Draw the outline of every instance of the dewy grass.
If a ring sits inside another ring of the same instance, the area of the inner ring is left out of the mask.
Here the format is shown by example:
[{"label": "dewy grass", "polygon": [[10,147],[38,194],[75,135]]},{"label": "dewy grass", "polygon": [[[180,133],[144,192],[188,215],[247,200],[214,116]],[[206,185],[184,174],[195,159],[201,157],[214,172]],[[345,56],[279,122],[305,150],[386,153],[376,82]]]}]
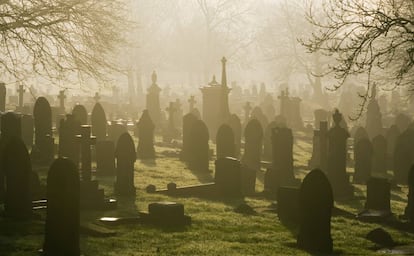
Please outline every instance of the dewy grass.
[{"label": "dewy grass", "polygon": [[[181,162],[175,157],[167,157],[161,152],[173,149],[157,147],[158,157],[155,164],[137,161],[135,167],[135,184],[138,190],[135,202],[119,198],[118,209],[110,211],[85,211],[81,213],[82,223],[97,223],[96,219],[103,216],[136,216],[138,211],[146,211],[149,203],[166,200],[179,202],[185,204],[185,214],[192,216],[192,225],[180,230],[164,230],[151,226],[132,224],[106,227],[117,232],[116,236],[104,237],[97,237],[81,234],[81,251],[84,256],[98,256],[179,255],[280,255],[307,255],[309,254],[296,248],[296,238],[297,230],[288,228],[281,224],[275,212],[265,211],[273,201],[259,198],[245,198],[245,202],[257,211],[257,215],[243,215],[234,212],[234,208],[244,201],[238,199],[224,202],[206,200],[197,198],[173,198],[163,195],[145,193],[146,185],[153,184],[159,189],[165,189],[168,183],[173,182],[180,186],[209,182],[213,181],[214,162],[211,161],[211,172],[202,175],[194,174]],[[37,255],[37,250],[43,246],[44,221],[20,222],[0,219],[0,255]],[[332,233],[335,254],[350,255],[376,255],[373,243],[364,238],[370,230],[381,226],[380,224],[366,223],[343,217],[332,217]],[[296,176],[302,179],[307,172],[303,167],[310,158],[311,146],[310,141],[295,139],[295,156]],[[355,214],[364,206],[365,186],[357,186],[358,199],[348,202],[336,203],[336,206]],[[403,213],[406,202],[407,188],[400,191],[392,191],[392,211],[397,215]],[[387,227],[383,227],[398,243],[412,243],[414,235]],[[114,178],[99,178],[100,186],[105,189],[106,196],[112,196]],[[40,170],[41,180],[45,181],[47,170]],[[264,184],[258,179],[256,189],[260,191]],[[43,217],[45,212],[40,212]]]}]

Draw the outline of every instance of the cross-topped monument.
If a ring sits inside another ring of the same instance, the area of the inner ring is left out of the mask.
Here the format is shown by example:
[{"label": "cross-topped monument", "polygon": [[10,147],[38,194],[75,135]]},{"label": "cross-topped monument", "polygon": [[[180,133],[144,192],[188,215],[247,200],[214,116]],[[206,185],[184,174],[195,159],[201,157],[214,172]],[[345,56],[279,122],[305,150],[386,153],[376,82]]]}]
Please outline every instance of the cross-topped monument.
[{"label": "cross-topped monument", "polygon": [[80,140],[81,150],[81,164],[82,180],[85,181],[91,181],[92,178],[91,173],[92,167],[91,150],[91,146],[96,144],[96,138],[95,136],[91,136],[91,125],[82,125],[81,128],[81,134],[77,136]]},{"label": "cross-topped monument", "polygon": [[194,109],[195,103],[197,103],[196,99],[195,101],[195,97],[196,96],[192,95],[191,95],[189,100],[188,98],[189,108],[189,113],[193,113],[192,112]]},{"label": "cross-topped monument", "polygon": [[66,100],[65,90],[60,90],[59,93],[58,98],[60,103],[59,108],[61,113],[65,113],[65,98]]}]

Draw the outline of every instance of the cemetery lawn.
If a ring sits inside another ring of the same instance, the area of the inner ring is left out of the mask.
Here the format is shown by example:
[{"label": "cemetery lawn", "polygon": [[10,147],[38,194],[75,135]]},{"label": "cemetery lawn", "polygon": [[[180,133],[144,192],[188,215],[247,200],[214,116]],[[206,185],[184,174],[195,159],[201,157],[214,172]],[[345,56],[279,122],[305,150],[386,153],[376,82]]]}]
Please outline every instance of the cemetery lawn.
[{"label": "cemetery lawn", "polygon": [[[102,237],[82,232],[81,237],[81,247],[82,255],[91,256],[182,255],[218,255],[222,256],[237,255],[310,255],[296,248],[296,240],[297,228],[283,226],[270,206],[273,201],[262,197],[248,197],[243,200],[219,201],[212,201],[196,198],[174,198],[157,194],[149,194],[145,192],[146,185],[155,184],[158,189],[164,189],[169,182],[175,182],[179,186],[197,184],[213,181],[214,162],[210,161],[211,173],[193,173],[181,162],[170,153],[176,149],[156,147],[158,156],[156,163],[136,161],[135,183],[137,188],[137,197],[133,200],[118,198],[118,209],[109,211],[81,211],[81,221],[83,225],[90,223],[115,231],[116,235]],[[192,216],[192,225],[181,229],[161,229],[157,227],[137,224],[104,225],[95,220],[104,216],[114,216],[127,217],[136,216],[138,211],[147,211],[148,204],[157,201],[176,201],[185,205],[185,214]],[[38,255],[37,250],[41,248],[43,240],[45,211],[37,211],[43,219],[25,222],[10,221],[0,217],[0,255]],[[369,231],[380,226],[379,224],[361,222],[353,218],[333,216],[332,221],[332,236],[334,243],[334,252],[338,255],[383,255],[375,252],[375,244],[364,238]],[[307,172],[305,168],[311,150],[310,141],[296,140],[294,149],[295,155],[296,176],[302,179]],[[354,214],[364,207],[365,186],[356,186],[357,199],[347,202],[335,203],[336,206]],[[407,187],[392,191],[392,210],[397,215],[402,214],[406,203]],[[390,233],[395,241],[402,244],[414,244],[414,235],[385,226],[383,228]],[[245,215],[234,212],[234,208],[245,201],[258,213],[254,215]],[[113,195],[113,186],[114,178],[99,178],[100,184],[108,196]],[[263,172],[258,174],[256,190],[260,192],[263,188]],[[47,168],[39,171],[42,182],[46,180]]]}]

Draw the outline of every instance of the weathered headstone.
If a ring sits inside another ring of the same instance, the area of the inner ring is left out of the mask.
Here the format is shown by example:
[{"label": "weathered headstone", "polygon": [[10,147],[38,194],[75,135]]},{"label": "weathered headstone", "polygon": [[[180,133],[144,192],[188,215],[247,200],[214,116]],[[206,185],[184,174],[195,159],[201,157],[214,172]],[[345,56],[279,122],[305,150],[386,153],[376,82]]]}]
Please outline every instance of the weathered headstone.
[{"label": "weathered headstone", "polygon": [[194,171],[202,171],[204,172],[209,170],[209,143],[208,145],[209,138],[209,134],[208,129],[205,123],[201,120],[196,120],[193,125],[190,131],[189,142],[189,161],[188,159],[189,168]]},{"label": "weathered headstone", "polygon": [[216,139],[216,155],[217,159],[228,157],[235,157],[235,143],[234,134],[232,129],[229,125],[225,124],[224,124],[219,127],[219,128],[217,132]]},{"label": "weathered headstone", "polygon": [[387,145],[387,163],[390,170],[394,170],[394,156],[395,148],[398,136],[400,135],[400,132],[397,125],[392,125],[387,131],[386,135]]},{"label": "weathered headstone", "polygon": [[76,136],[80,134],[80,130],[81,126],[79,121],[75,119],[73,115],[68,114],[65,119],[61,120],[59,131],[59,145],[58,149],[59,157],[66,157],[70,159],[77,167],[79,163],[79,157],[80,155],[79,150],[80,148],[78,140]]},{"label": "weathered headstone", "polygon": [[271,138],[273,129],[281,126],[275,121],[270,122],[264,131],[264,140],[263,145],[264,143],[263,150],[263,159],[267,161],[271,161],[272,159],[272,140]]},{"label": "weathered headstone", "polygon": [[52,119],[51,108],[47,99],[43,97],[39,97],[36,101],[34,107],[33,112],[35,132],[35,150],[32,149],[32,155],[34,161],[42,164],[49,164],[53,160],[54,156],[54,141],[52,135]]},{"label": "weathered headstone", "polygon": [[299,234],[297,239],[297,243],[299,247],[312,252],[331,254],[333,250],[333,242],[331,236],[331,217],[333,205],[333,194],[331,186],[328,179],[322,171],[318,169],[314,169],[305,177],[300,189],[299,200],[300,224]]},{"label": "weathered headstone", "polygon": [[107,132],[106,130],[107,122],[105,112],[101,104],[97,102],[93,108],[91,116],[92,132],[93,135],[96,136],[97,141],[104,140],[106,139]]},{"label": "weathered headstone", "polygon": [[390,205],[391,195],[391,184],[386,178],[372,177],[367,181],[367,197],[365,206],[365,210],[370,211],[377,211],[385,217],[391,215],[391,209]]},{"label": "weathered headstone", "polygon": [[410,168],[414,163],[414,129],[407,129],[399,135],[396,142],[395,146],[393,166],[394,166],[394,177],[395,181],[399,184],[405,184],[407,180],[406,180],[408,176],[408,172]]},{"label": "weathered headstone", "polygon": [[245,165],[252,169],[256,170],[260,170],[260,164],[262,152],[263,134],[262,126],[258,120],[252,118],[246,126],[244,134],[245,138],[244,154],[241,160],[243,165]]},{"label": "weathered headstone", "polygon": [[47,199],[48,197],[45,231],[45,235],[43,249],[44,255],[70,255],[76,256],[80,255],[79,235],[80,223],[80,187],[78,170],[74,163],[68,159],[60,158],[53,162],[48,173],[47,184]]},{"label": "weathered headstone", "polygon": [[366,129],[370,139],[374,138],[374,137],[382,134],[382,116],[378,102],[376,98],[376,84],[372,85],[372,90],[370,99],[367,106],[366,125]]},{"label": "weathered headstone", "polygon": [[215,183],[220,194],[225,197],[236,197],[242,195],[242,183],[241,168],[240,161],[234,158],[228,157],[223,157],[225,158],[220,158],[216,160],[215,164],[216,168],[215,177]]},{"label": "weathered headstone", "polygon": [[355,170],[353,180],[354,183],[365,184],[371,175],[372,166],[373,152],[373,147],[369,139],[367,138],[362,138],[364,139],[360,139],[356,145],[354,150],[355,154],[354,159],[355,157]]},{"label": "weathered headstone", "polygon": [[189,159],[189,155],[191,154],[190,149],[191,146],[190,141],[190,132],[194,124],[197,119],[193,114],[189,113],[183,117],[183,136],[182,141],[183,139],[182,146],[182,150],[180,154],[180,159],[183,161],[188,161]]},{"label": "weathered headstone", "polygon": [[332,187],[335,198],[341,198],[352,197],[354,189],[352,185],[350,184],[348,175],[346,172],[347,148],[347,140],[349,137],[349,133],[339,125],[342,119],[342,116],[337,109],[333,115],[334,127],[331,128],[328,133],[328,151],[327,172],[329,180],[332,185]]},{"label": "weathered headstone", "polygon": [[81,125],[87,125],[88,123],[88,114],[86,108],[82,105],[77,105],[73,108],[72,112],[72,116],[73,115],[75,119],[79,121]]},{"label": "weathered headstone", "polygon": [[5,210],[5,216],[20,219],[27,219],[32,217],[32,207],[30,185],[30,179],[32,170],[30,157],[26,147],[20,137],[16,136],[12,136],[7,142],[2,155],[2,168],[4,172],[6,180],[6,188],[4,208]]},{"label": "weathered headstone", "polygon": [[126,132],[121,135],[118,141],[116,149],[115,154],[117,161],[117,177],[116,182],[114,187],[115,191],[118,195],[127,196],[135,196],[134,175],[134,165],[136,158],[135,146],[131,136]]},{"label": "weathered headstone", "polygon": [[114,121],[112,121],[110,126],[108,128],[108,139],[115,143],[115,147],[117,144],[117,142],[119,138],[123,133],[127,132],[127,128],[124,124]]},{"label": "weathered headstone", "polygon": [[235,157],[238,158],[240,157],[241,145],[241,141],[242,127],[240,119],[236,114],[232,114],[228,123],[232,129],[233,131],[235,143]]},{"label": "weathered headstone", "polygon": [[272,142],[272,169],[274,170],[276,178],[275,180],[279,186],[289,186],[294,185],[295,181],[293,166],[293,137],[292,130],[288,128],[276,128],[272,130],[272,134],[271,138]]},{"label": "weathered headstone", "polygon": [[154,138],[154,132],[155,126],[152,120],[148,111],[144,110],[142,115],[140,119],[137,124],[139,143],[138,141],[137,151],[137,155],[138,159],[155,159]]},{"label": "weathered headstone", "polygon": [[161,89],[157,84],[157,75],[155,71],[152,74],[152,83],[150,87],[148,89],[148,93],[146,97],[146,108],[148,112],[149,116],[150,115],[154,125],[158,127],[161,125],[161,112],[159,96]]},{"label": "weathered headstone", "polygon": [[385,175],[386,175],[387,169],[387,158],[388,160],[387,153],[387,141],[383,135],[379,135],[375,137],[374,137],[372,141],[373,153],[372,172],[376,174]]},{"label": "weathered headstone", "polygon": [[115,174],[115,144],[113,141],[107,140],[96,141],[96,170],[98,175],[111,175],[111,176]]}]

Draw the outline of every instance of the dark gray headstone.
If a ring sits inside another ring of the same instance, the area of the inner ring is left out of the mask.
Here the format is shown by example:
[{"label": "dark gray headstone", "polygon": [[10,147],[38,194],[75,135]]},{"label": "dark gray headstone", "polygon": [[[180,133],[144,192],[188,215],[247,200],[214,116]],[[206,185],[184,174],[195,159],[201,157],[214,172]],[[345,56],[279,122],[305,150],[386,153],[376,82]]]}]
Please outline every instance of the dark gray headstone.
[{"label": "dark gray headstone", "polygon": [[137,151],[137,155],[138,159],[155,159],[154,138],[154,132],[155,126],[147,110],[144,110],[142,115],[140,119],[137,124],[139,143],[138,141]]},{"label": "dark gray headstone", "polygon": [[8,217],[22,219],[29,219],[32,215],[31,193],[30,188],[30,180],[32,169],[29,154],[21,138],[14,136],[7,141],[2,157],[2,165],[6,179],[6,187],[5,202],[4,206],[5,210],[5,215]]},{"label": "dark gray headstone", "polygon": [[45,255],[71,255],[76,256],[80,255],[79,235],[80,223],[80,186],[78,170],[74,163],[68,159],[62,158],[58,158],[52,164],[49,171],[47,181],[47,198],[48,198],[43,251]]},{"label": "dark gray headstone", "polygon": [[54,141],[52,135],[52,117],[51,108],[48,101],[45,97],[40,97],[36,100],[33,111],[35,134],[35,140],[34,144],[36,149],[32,149],[32,156],[34,161],[43,164],[49,164],[53,160],[54,156]]},{"label": "dark gray headstone", "polygon": [[229,125],[225,124],[224,124],[219,127],[219,128],[217,132],[216,139],[216,153],[217,159],[228,157],[235,157],[235,147],[234,134],[232,129]]},{"label": "dark gray headstone", "polygon": [[189,142],[190,153],[189,156],[189,168],[194,171],[209,171],[209,143],[208,145],[209,137],[209,132],[207,127],[205,123],[201,120],[196,120],[193,125],[190,131]]},{"label": "dark gray headstone", "polygon": [[373,148],[371,143],[368,138],[362,138],[364,139],[360,139],[356,145],[354,150],[355,154],[354,159],[355,157],[355,170],[353,180],[354,183],[365,184],[371,175],[372,166]]},{"label": "dark gray headstone", "polygon": [[87,125],[88,123],[88,113],[86,109],[83,105],[77,105],[73,108],[72,112],[72,116],[73,115],[75,119],[79,121],[81,125]]},{"label": "dark gray headstone", "polygon": [[300,189],[299,200],[300,224],[300,228],[297,243],[299,247],[312,252],[325,253],[330,254],[333,250],[333,242],[331,236],[331,217],[333,205],[333,195],[331,186],[328,179],[322,171],[318,169],[314,169],[304,179]]},{"label": "dark gray headstone", "polygon": [[219,158],[215,163],[216,168],[215,177],[215,183],[220,194],[225,197],[236,197],[242,195],[242,191],[241,182],[242,182],[241,169],[240,161],[234,158],[228,157],[223,158]]},{"label": "dark gray headstone", "polygon": [[96,153],[96,170],[98,175],[115,175],[115,145],[113,141],[107,140],[96,141],[96,147],[95,145]]},{"label": "dark gray headstone", "polygon": [[79,142],[76,136],[80,134],[80,130],[81,126],[79,121],[75,119],[73,115],[68,114],[65,119],[61,120],[60,124],[59,133],[59,145],[58,149],[59,153],[59,157],[66,157],[70,159],[77,167],[79,163],[80,149]]},{"label": "dark gray headstone", "polygon": [[27,147],[32,147],[33,143],[34,133],[34,120],[32,116],[32,115],[25,114],[21,116],[21,135],[24,142]]},{"label": "dark gray headstone", "polygon": [[97,141],[104,140],[106,139],[107,131],[106,130],[107,122],[105,112],[101,104],[97,102],[93,108],[91,115],[92,133],[96,137]]},{"label": "dark gray headstone", "polygon": [[6,96],[7,90],[5,84],[6,83],[0,82],[0,112],[5,112],[6,100]]},{"label": "dark gray headstone", "polygon": [[238,159],[240,157],[241,143],[241,138],[242,130],[241,121],[239,117],[235,114],[231,114],[230,118],[228,123],[232,129],[234,134],[235,144],[235,155]]},{"label": "dark gray headstone", "polygon": [[117,161],[117,177],[115,185],[115,191],[118,195],[127,196],[135,196],[134,175],[134,164],[136,160],[136,156],[135,147],[132,137],[126,132],[121,135],[118,141],[116,149],[115,154]]},{"label": "dark gray headstone", "polygon": [[379,135],[375,137],[374,137],[372,141],[373,153],[372,172],[378,174],[382,175],[386,175],[387,169],[387,159],[388,161],[387,154],[387,141],[383,135]]},{"label": "dark gray headstone", "polygon": [[197,117],[191,113],[187,113],[189,114],[184,115],[183,120],[183,139],[182,137],[183,143],[182,150],[180,154],[180,159],[184,161],[188,161],[191,153],[190,150],[191,145],[190,142],[190,132],[194,124],[197,119]]},{"label": "dark gray headstone", "polygon": [[395,146],[393,167],[394,165],[394,177],[395,181],[399,184],[406,184],[408,175],[410,168],[414,162],[414,129],[407,129],[398,136]]},{"label": "dark gray headstone", "polygon": [[241,160],[243,165],[245,165],[252,169],[256,170],[260,170],[260,164],[262,152],[263,134],[263,130],[261,125],[259,121],[255,119],[251,119],[246,126],[244,134],[245,138],[244,154]]}]

